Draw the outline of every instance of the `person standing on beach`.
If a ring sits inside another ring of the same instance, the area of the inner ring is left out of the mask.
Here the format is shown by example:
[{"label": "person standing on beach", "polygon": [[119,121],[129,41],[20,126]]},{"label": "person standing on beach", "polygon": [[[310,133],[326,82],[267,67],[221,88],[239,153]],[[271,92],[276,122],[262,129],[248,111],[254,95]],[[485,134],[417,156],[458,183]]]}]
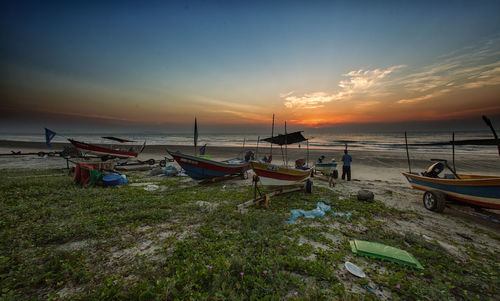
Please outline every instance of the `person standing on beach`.
[{"label": "person standing on beach", "polygon": [[347,181],[350,181],[351,179],[351,167],[350,165],[352,161],[352,157],[348,154],[347,148],[345,151],[344,149],[344,154],[342,158],[343,163],[342,178],[344,180],[347,173]]}]

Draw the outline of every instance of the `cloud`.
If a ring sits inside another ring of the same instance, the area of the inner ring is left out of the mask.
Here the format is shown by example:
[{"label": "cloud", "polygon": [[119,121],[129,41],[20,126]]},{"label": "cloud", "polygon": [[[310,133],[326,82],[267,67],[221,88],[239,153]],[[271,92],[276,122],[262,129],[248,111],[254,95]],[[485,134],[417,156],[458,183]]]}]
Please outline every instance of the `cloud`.
[{"label": "cloud", "polygon": [[362,69],[351,71],[342,75],[349,78],[340,81],[338,85],[341,89],[335,93],[319,92],[308,93],[301,96],[292,95],[296,92],[281,93],[280,98],[285,98],[284,105],[288,108],[301,108],[310,109],[322,107],[327,103],[334,101],[338,101],[350,98],[354,95],[368,94],[372,96],[377,93],[383,79],[396,70],[405,66],[403,65],[398,65],[383,69],[366,70]]},{"label": "cloud", "polygon": [[378,105],[382,102],[378,101],[366,101],[356,104],[356,108],[361,109],[367,108],[370,107],[377,105]]},{"label": "cloud", "polygon": [[402,104],[417,103],[423,101],[429,100],[450,92],[462,89],[468,89],[481,88],[500,84],[500,39],[486,41],[476,47],[468,47],[439,58],[438,62],[422,68],[418,71],[401,78],[394,81],[393,85],[401,87],[404,92],[414,97],[397,100],[397,104]]},{"label": "cloud", "polygon": [[402,99],[396,102],[399,104],[403,104],[414,103],[430,99],[438,97],[451,91],[451,89],[445,89],[437,91],[433,93],[432,93],[417,97],[406,99]]},{"label": "cloud", "polygon": [[381,80],[394,71],[400,68],[406,67],[404,65],[397,65],[384,70],[379,69],[371,70],[365,70],[361,69],[357,71],[351,71],[343,76],[351,77],[347,80],[340,81],[339,86],[344,89],[351,93],[363,91],[373,87],[380,84]]},{"label": "cloud", "polygon": [[[402,65],[396,65],[383,69],[362,69],[350,71],[342,75],[344,79],[339,81],[337,91],[331,92],[320,91],[298,95],[293,91],[280,94],[280,98],[284,99],[284,104],[287,108],[310,109],[322,107],[333,101],[341,101],[350,99],[363,100],[354,105],[358,108],[366,108],[382,99],[395,99],[397,104],[402,105],[415,104],[424,101],[431,101],[441,96],[455,91],[500,85],[500,38],[481,42],[477,45],[461,49],[439,57],[434,63],[421,67]],[[395,72],[404,68],[399,72]]]},{"label": "cloud", "polygon": [[303,96],[297,96],[289,95],[285,97],[284,105],[288,108],[292,108],[296,107],[301,108],[306,108],[310,109],[315,108],[322,107],[324,103],[330,102],[337,97],[334,95],[329,95],[324,92],[314,92],[316,93],[306,94]]}]

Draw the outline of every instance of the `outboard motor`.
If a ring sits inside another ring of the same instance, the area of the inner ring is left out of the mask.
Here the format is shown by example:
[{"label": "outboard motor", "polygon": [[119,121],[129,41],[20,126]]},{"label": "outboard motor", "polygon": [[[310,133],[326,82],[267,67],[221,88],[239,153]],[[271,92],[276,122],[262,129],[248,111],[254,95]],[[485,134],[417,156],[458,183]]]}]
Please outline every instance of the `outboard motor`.
[{"label": "outboard motor", "polygon": [[254,155],[253,151],[247,151],[245,155],[245,161],[248,162],[251,160],[254,160]]},{"label": "outboard motor", "polygon": [[437,178],[440,173],[444,170],[445,165],[441,162],[436,162],[428,168],[429,169],[421,174],[424,176],[425,176],[433,178]]},{"label": "outboard motor", "polygon": [[298,169],[303,169],[305,162],[305,160],[303,159],[297,159],[295,162],[295,168]]}]

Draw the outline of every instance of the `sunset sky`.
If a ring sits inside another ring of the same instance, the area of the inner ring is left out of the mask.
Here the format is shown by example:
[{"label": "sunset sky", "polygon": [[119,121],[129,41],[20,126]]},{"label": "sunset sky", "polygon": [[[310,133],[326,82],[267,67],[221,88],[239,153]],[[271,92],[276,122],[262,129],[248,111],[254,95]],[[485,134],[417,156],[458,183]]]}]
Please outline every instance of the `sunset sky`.
[{"label": "sunset sky", "polygon": [[273,113],[296,128],[319,128],[353,124],[424,122],[436,120],[472,120],[485,114],[500,123],[500,1],[171,1],[80,1],[41,1],[37,3],[22,1],[8,1],[0,11],[1,37],[0,48],[0,125],[5,131],[11,126],[41,127],[46,126],[78,126],[133,125],[139,128],[169,129],[192,127],[194,116],[204,125],[216,130],[241,129],[268,127]]}]

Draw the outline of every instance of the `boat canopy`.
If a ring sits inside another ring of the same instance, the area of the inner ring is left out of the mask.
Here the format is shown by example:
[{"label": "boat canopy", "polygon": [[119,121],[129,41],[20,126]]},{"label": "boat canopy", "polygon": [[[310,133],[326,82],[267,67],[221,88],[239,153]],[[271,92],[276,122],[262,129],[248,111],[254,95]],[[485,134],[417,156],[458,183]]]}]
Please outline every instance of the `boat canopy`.
[{"label": "boat canopy", "polygon": [[102,138],[110,140],[117,141],[121,143],[132,142],[136,142],[134,141],[125,139],[116,137],[108,136],[104,136],[106,137],[102,137]]},{"label": "boat canopy", "polygon": [[264,141],[274,144],[283,145],[298,143],[308,140],[302,135],[302,131],[296,131],[298,132],[289,133],[285,135],[283,134],[279,134],[276,136],[263,139],[259,140]]}]

